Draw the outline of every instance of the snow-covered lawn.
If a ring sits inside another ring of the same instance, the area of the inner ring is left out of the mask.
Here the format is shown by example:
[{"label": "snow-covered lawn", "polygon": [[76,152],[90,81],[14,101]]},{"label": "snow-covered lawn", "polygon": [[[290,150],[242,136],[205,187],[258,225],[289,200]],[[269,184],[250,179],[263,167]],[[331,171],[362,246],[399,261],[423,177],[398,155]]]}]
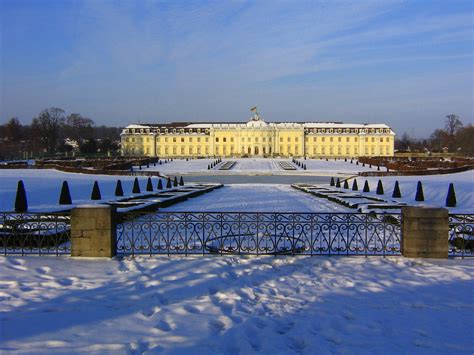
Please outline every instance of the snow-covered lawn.
[{"label": "snow-covered lawn", "polygon": [[270,184],[235,184],[225,186],[201,197],[191,199],[165,209],[169,211],[222,212],[338,212],[340,211],[347,212],[351,210],[324,199],[320,199],[297,190],[288,185]]},{"label": "snow-covered lawn", "polygon": [[[125,197],[132,194],[132,189],[134,177],[130,176],[93,175],[61,172],[53,169],[0,169],[0,211],[13,211],[18,180],[23,180],[25,187],[30,212],[31,211],[56,210],[65,208],[58,204],[62,183],[64,181],[68,181],[73,204],[80,204],[107,201],[111,199],[115,199],[114,194],[117,180],[121,179]],[[97,180],[100,188],[102,201],[91,201],[90,198],[94,180]],[[138,177],[141,190],[145,193],[147,177]],[[159,180],[155,176],[152,180],[155,189]],[[162,182],[167,183],[164,179]]]},{"label": "snow-covered lawn", "polygon": [[[474,213],[474,171],[470,171],[453,174],[426,176],[412,176],[384,177],[381,179],[384,187],[385,197],[391,200],[395,181],[399,181],[402,198],[392,200],[404,202],[410,205],[445,207],[445,202],[448,191],[449,184],[453,183],[455,188],[457,201],[457,206],[453,208],[448,208],[451,213]],[[364,178],[357,178],[358,187],[361,193],[365,180],[369,181],[371,191],[368,195],[376,195],[376,191],[377,183],[380,178],[376,177]],[[415,201],[416,191],[418,181],[422,182],[425,201],[421,202]],[[352,187],[352,178],[349,186]]]},{"label": "snow-covered lawn", "polygon": [[[360,165],[352,164],[343,160],[330,160],[310,159],[306,160],[300,159],[301,162],[307,164],[307,171],[300,168],[294,171],[284,171],[277,162],[282,161],[291,162],[291,159],[250,158],[226,158],[222,161],[235,161],[236,165],[229,171],[221,171],[216,168],[212,170],[213,173],[224,174],[252,174],[261,173],[284,174],[319,174],[323,175],[334,174],[355,174],[362,171],[376,171],[376,167],[371,168]],[[188,174],[195,173],[200,174],[210,172],[206,167],[215,160],[211,159],[182,160],[177,159],[162,165],[151,166],[148,168],[141,168],[148,171],[159,171],[164,174]]]},{"label": "snow-covered lawn", "polygon": [[312,257],[143,257],[111,260],[46,257],[1,257],[0,262],[1,276],[0,287],[0,352],[41,354],[58,353],[134,354],[145,353],[200,354],[221,353],[238,354],[262,353],[271,354],[294,353],[448,354],[472,354],[474,350],[473,326],[474,260],[417,260],[401,258]]}]

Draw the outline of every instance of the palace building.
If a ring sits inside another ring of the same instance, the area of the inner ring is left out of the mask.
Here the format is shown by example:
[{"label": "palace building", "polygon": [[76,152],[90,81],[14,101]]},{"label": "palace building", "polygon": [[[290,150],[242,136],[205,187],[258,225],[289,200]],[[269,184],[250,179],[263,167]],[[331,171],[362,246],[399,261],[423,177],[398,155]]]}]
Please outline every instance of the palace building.
[{"label": "palace building", "polygon": [[122,154],[128,156],[146,156],[170,158],[225,157],[301,157],[305,156],[309,158],[329,157],[394,156],[394,138],[395,134],[390,127],[384,124],[347,124],[338,122],[328,123],[268,123],[263,120],[253,107],[254,115],[247,123],[191,123],[149,124],[129,125],[121,132]]}]

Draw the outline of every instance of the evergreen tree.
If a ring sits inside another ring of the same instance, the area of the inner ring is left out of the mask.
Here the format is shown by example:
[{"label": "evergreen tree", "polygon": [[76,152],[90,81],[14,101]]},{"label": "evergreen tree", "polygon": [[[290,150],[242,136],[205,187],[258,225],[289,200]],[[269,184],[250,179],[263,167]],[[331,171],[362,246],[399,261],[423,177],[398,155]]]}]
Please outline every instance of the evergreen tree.
[{"label": "evergreen tree", "polygon": [[330,186],[335,186],[335,182],[334,177],[331,177]]},{"label": "evergreen tree", "polygon": [[172,187],[171,180],[169,176],[167,179],[166,189],[167,188],[168,189]]},{"label": "evergreen tree", "polygon": [[99,186],[97,181],[95,181],[93,187],[91,195],[91,200],[101,200],[101,194]]},{"label": "evergreen tree", "polygon": [[352,189],[354,191],[358,191],[358,188],[357,181],[355,178],[353,182]]},{"label": "evergreen tree", "polygon": [[15,212],[25,212],[28,210],[28,206],[26,193],[24,185],[22,180],[19,180],[18,182],[16,195],[15,202]]},{"label": "evergreen tree", "polygon": [[338,188],[340,188],[341,187],[340,180],[341,179],[337,178],[335,187]]},{"label": "evergreen tree", "polygon": [[146,189],[146,191],[153,191],[153,187],[152,182],[150,177],[148,177]]},{"label": "evergreen tree", "polygon": [[402,196],[401,197],[401,192],[399,187],[399,183],[397,180],[395,183],[394,189],[392,194],[392,198],[401,198]]},{"label": "evergreen tree", "polygon": [[421,181],[418,181],[417,186],[416,194],[415,199],[417,201],[424,201],[424,196],[423,189]]},{"label": "evergreen tree", "polygon": [[184,181],[182,176],[181,176],[179,181],[179,185],[181,186],[184,186]]},{"label": "evergreen tree", "polygon": [[370,189],[368,181],[366,180],[364,184],[363,191],[364,192],[370,192]]},{"label": "evergreen tree", "polygon": [[455,207],[457,203],[457,201],[454,187],[453,183],[450,183],[447,196],[446,199],[446,207]]},{"label": "evergreen tree", "polygon": [[120,179],[118,180],[117,181],[115,191],[115,196],[122,196],[124,195],[123,190],[122,184]]},{"label": "evergreen tree", "polygon": [[139,182],[137,177],[136,176],[134,182],[133,186],[132,191],[133,194],[137,194],[141,192],[140,189]]},{"label": "evergreen tree", "polygon": [[178,186],[178,183],[177,176],[174,177],[173,186],[176,187]]},{"label": "evergreen tree", "polygon": [[344,183],[343,188],[345,189],[349,189],[349,185],[347,180],[345,180]]},{"label": "evergreen tree", "polygon": [[384,193],[383,185],[381,180],[379,178],[376,190],[376,194],[379,195],[383,195]]},{"label": "evergreen tree", "polygon": [[164,189],[163,188],[163,186],[161,178],[159,178],[158,181],[157,189],[160,190]]},{"label": "evergreen tree", "polygon": [[63,181],[60,195],[59,202],[60,205],[68,205],[72,204],[72,202],[69,187],[67,181]]}]

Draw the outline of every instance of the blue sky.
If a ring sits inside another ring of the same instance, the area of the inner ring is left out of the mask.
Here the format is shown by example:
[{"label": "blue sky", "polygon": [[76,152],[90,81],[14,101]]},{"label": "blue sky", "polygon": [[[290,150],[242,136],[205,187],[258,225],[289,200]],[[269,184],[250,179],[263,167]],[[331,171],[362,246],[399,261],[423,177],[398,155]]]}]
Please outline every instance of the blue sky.
[{"label": "blue sky", "polygon": [[268,121],[332,121],[389,123],[400,135],[405,131],[418,137],[430,135],[434,128],[442,126],[446,114],[457,113],[465,123],[472,123],[474,114],[473,73],[473,2],[452,0],[394,1],[387,0],[365,1],[146,1],[0,0],[1,91],[0,118],[2,122],[15,115],[26,124],[44,108],[55,106],[90,117],[98,124],[125,125],[133,122],[208,121],[245,121],[250,115],[249,108],[257,104],[262,117]]}]

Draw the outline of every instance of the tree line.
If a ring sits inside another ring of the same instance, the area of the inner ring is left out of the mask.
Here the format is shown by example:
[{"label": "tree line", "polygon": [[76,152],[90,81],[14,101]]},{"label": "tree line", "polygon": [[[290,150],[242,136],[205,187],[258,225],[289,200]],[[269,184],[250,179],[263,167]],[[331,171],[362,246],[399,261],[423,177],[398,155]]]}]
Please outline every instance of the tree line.
[{"label": "tree line", "polygon": [[395,149],[399,151],[419,151],[442,152],[448,152],[466,155],[474,155],[474,127],[472,124],[464,125],[458,116],[453,114],[451,114],[446,116],[445,124],[444,128],[435,129],[428,139],[416,139],[409,136],[406,132],[399,138],[395,142]]},{"label": "tree line", "polygon": [[93,120],[78,113],[72,113],[68,115],[60,108],[53,107],[42,110],[28,125],[22,125],[16,117],[10,118],[7,123],[0,125],[0,159],[24,159],[36,157],[70,156],[74,155],[109,154],[117,154],[120,147],[120,136],[121,128],[103,126],[96,126]]}]

